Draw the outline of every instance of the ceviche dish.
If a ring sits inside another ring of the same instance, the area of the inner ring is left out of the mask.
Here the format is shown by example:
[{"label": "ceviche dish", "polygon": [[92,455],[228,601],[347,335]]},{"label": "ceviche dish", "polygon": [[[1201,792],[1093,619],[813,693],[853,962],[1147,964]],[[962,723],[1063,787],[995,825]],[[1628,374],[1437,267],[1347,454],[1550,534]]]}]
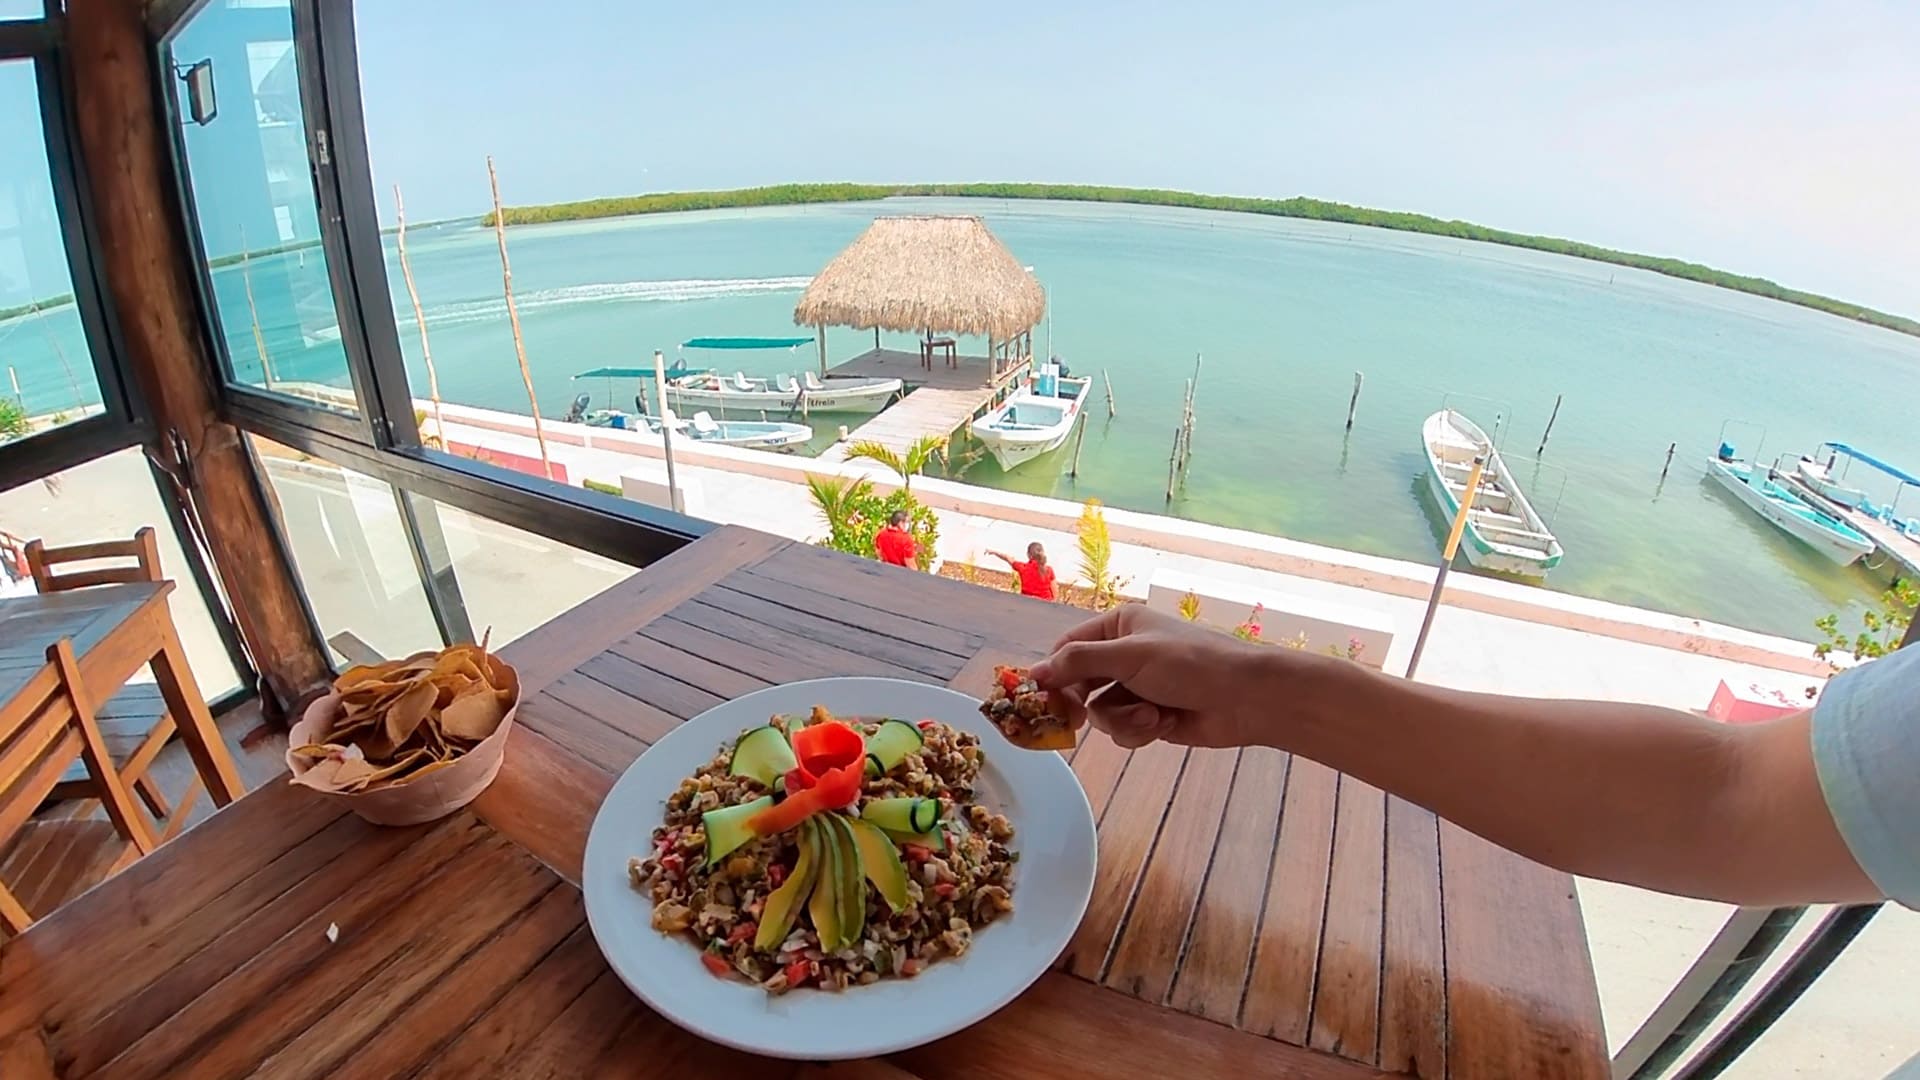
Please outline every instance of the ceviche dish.
[{"label": "ceviche dish", "polygon": [[977,736],[937,721],[834,717],[817,705],[809,717],[777,717],[746,731],[680,784],[667,800],[664,822],[652,831],[652,852],[628,860],[632,885],[652,897],[654,929],[690,940],[714,976],[750,981],[774,995],[803,987],[833,990],[919,974],[930,964],[965,954],[976,931],[1013,910],[1014,829],[1006,817],[980,801],[976,786],[986,756]]}]

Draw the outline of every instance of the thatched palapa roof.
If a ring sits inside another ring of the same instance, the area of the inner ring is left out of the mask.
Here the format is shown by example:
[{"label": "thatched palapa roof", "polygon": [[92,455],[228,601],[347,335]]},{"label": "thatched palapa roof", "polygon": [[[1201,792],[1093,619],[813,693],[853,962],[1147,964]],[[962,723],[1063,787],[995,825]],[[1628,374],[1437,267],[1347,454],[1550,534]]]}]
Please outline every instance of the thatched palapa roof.
[{"label": "thatched palapa roof", "polygon": [[815,276],[795,308],[795,323],[810,326],[832,325],[903,332],[987,335],[1002,341],[1034,327],[1045,314],[1045,294],[1039,283],[977,216],[893,216],[880,218]]}]

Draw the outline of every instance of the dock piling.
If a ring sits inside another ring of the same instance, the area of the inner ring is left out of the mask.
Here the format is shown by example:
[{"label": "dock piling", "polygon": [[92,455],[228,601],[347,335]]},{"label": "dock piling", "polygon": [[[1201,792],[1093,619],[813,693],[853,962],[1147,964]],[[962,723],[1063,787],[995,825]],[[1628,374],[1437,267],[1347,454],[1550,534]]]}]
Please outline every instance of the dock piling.
[{"label": "dock piling", "polygon": [[1563,395],[1557,393],[1555,402],[1540,442],[1536,450],[1536,458],[1543,453],[1563,399]]},{"label": "dock piling", "polygon": [[1110,377],[1107,370],[1103,369],[1101,374],[1105,385],[1107,409],[1110,421],[1115,417],[1116,411]]},{"label": "dock piling", "polygon": [[1665,460],[1660,476],[1662,483],[1666,478],[1677,447],[1677,442],[1670,442],[1670,445],[1666,453]]},{"label": "dock piling", "polygon": [[1357,408],[1357,403],[1361,394],[1364,381],[1364,374],[1358,370],[1354,374],[1354,382],[1344,429],[1350,432],[1354,424]]},{"label": "dock piling", "polygon": [[1077,479],[1078,470],[1087,422],[1083,415],[1079,421],[1075,442],[1075,447],[1069,473],[1070,478]]}]

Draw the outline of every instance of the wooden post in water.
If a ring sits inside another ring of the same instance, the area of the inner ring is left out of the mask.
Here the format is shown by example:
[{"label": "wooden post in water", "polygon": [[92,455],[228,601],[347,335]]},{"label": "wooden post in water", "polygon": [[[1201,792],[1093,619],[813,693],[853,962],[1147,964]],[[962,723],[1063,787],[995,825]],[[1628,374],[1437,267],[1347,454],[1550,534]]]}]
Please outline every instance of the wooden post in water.
[{"label": "wooden post in water", "polygon": [[1181,453],[1182,427],[1176,426],[1172,449],[1169,462],[1169,475],[1166,492],[1166,503],[1171,503],[1176,482],[1178,466]]},{"label": "wooden post in water", "polygon": [[1354,424],[1357,408],[1357,403],[1362,391],[1364,376],[1363,372],[1355,371],[1354,376],[1354,382],[1344,429],[1350,432]]},{"label": "wooden post in water", "polygon": [[429,381],[430,399],[433,406],[436,432],[443,449],[447,446],[446,435],[436,371],[431,355],[427,324],[411,271],[406,242],[406,226],[401,188],[396,184],[394,189],[397,226],[397,252],[405,283],[415,312],[417,325],[420,335],[424,362]]},{"label": "wooden post in water", "polygon": [[1079,426],[1076,436],[1075,450],[1069,472],[1070,478],[1077,478],[1078,468],[1087,422],[1083,414],[1078,419]]},{"label": "wooden post in water", "polygon": [[881,334],[880,329],[877,325],[874,329],[874,348],[877,352],[881,347]]},{"label": "wooden post in water", "polygon": [[1677,446],[1677,442],[1671,442],[1667,452],[1660,477],[1661,482],[1666,479]]},{"label": "wooden post in water", "polygon": [[1483,455],[1476,455],[1448,536],[1433,587],[1405,675],[1409,680],[1414,677],[1438,607],[1451,565],[1464,532],[1479,486],[1486,460]]},{"label": "wooden post in water", "polygon": [[487,155],[487,164],[494,207],[494,219],[498,246],[502,264],[504,293],[519,365],[532,414],[532,421],[540,451],[546,479],[553,480],[553,472],[542,420],[527,360],[511,282],[511,273],[504,228],[504,217],[499,196],[496,171],[492,157]]},{"label": "wooden post in water", "polygon": [[1106,403],[1110,421],[1115,417],[1116,411],[1109,373],[1107,369],[1103,369],[1102,376],[1106,392]]},{"label": "wooden post in water", "polygon": [[1558,410],[1562,402],[1563,395],[1557,393],[1555,403],[1551,411],[1549,420],[1543,433],[1542,438],[1536,451],[1536,458],[1542,454],[1550,436],[1551,430],[1557,417]]}]

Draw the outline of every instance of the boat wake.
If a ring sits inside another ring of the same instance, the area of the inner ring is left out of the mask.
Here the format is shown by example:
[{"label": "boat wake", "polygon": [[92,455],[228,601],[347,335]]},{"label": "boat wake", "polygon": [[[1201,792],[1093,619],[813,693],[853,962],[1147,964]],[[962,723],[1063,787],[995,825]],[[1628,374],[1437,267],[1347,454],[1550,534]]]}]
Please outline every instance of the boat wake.
[{"label": "boat wake", "polygon": [[[810,276],[731,279],[685,279],[596,283],[516,293],[516,304],[522,313],[572,305],[626,302],[674,302],[756,294],[798,291],[810,283]],[[431,324],[457,324],[502,319],[507,313],[503,297],[439,305],[428,310],[427,321]]]}]

